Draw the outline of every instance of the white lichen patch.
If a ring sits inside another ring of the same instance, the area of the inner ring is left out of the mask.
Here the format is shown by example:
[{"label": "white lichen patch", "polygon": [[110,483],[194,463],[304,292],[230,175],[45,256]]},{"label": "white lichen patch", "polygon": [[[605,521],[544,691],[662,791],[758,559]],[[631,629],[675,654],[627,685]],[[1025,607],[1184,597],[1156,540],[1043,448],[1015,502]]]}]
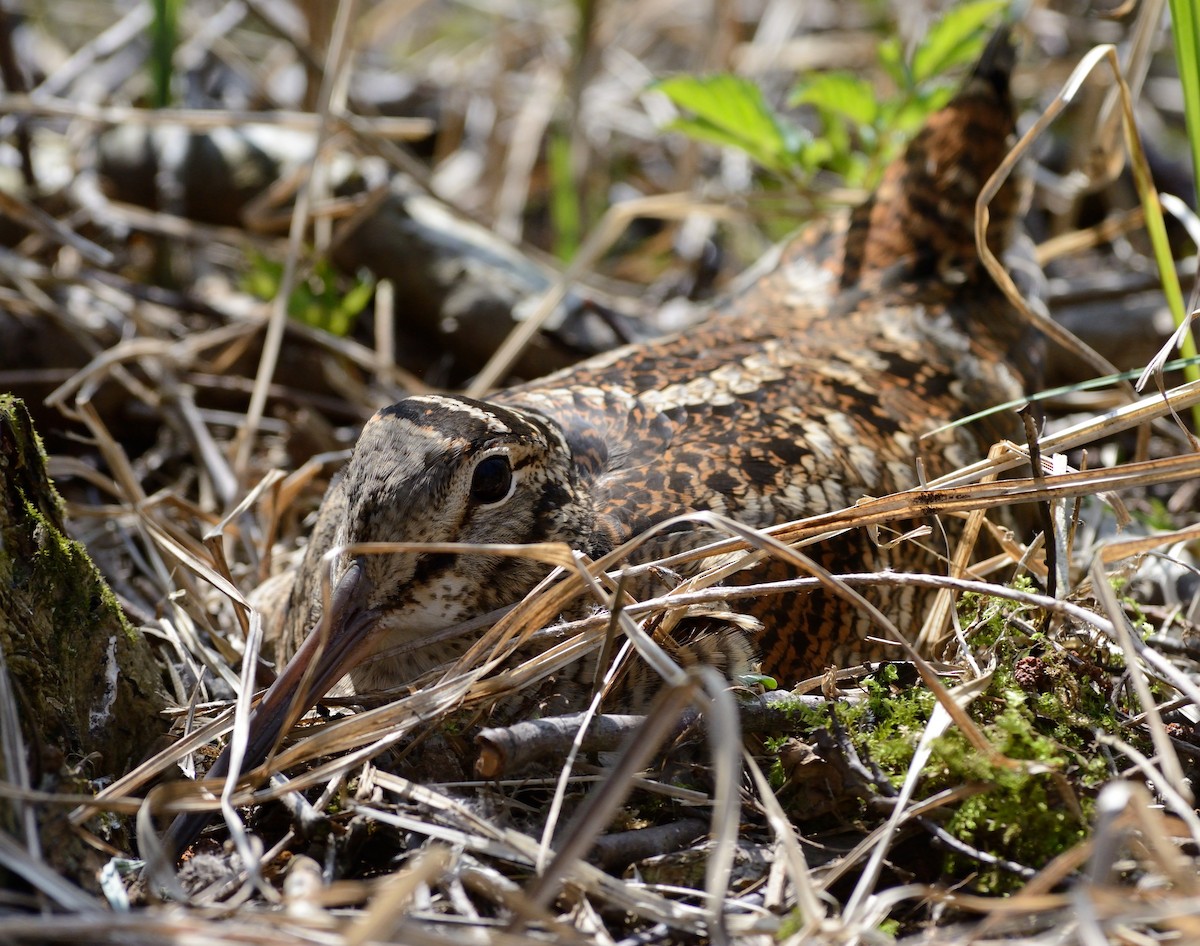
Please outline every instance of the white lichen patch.
[{"label": "white lichen patch", "polygon": [[108,724],[117,696],[118,666],[116,654],[117,640],[115,635],[109,638],[106,656],[104,679],[104,689],[97,704],[89,713],[89,731],[94,734]]}]

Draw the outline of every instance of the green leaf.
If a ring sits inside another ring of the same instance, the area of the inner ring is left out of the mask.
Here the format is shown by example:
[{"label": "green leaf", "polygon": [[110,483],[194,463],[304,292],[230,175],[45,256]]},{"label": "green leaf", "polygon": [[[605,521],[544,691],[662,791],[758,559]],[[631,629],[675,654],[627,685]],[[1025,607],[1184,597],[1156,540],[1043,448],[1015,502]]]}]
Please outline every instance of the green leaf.
[{"label": "green leaf", "polygon": [[242,289],[261,300],[266,301],[272,300],[278,291],[283,270],[283,266],[253,249],[250,253],[250,268],[242,277],[240,281]]},{"label": "green leaf", "polygon": [[770,676],[762,674],[747,673],[738,678],[739,684],[746,687],[761,686],[768,692],[777,690],[779,686],[778,681],[774,678]]},{"label": "green leaf", "polygon": [[570,137],[560,132],[556,132],[550,136],[547,149],[549,174],[551,183],[550,212],[554,227],[554,253],[561,260],[568,261],[574,257],[582,238],[583,223],[581,216],[580,200],[572,174]]},{"label": "green leaf", "polygon": [[799,159],[800,165],[807,171],[814,171],[827,164],[835,158],[835,150],[828,140],[822,136],[806,143],[801,152]]},{"label": "green leaf", "polygon": [[[1173,39],[1184,102],[1185,125],[1193,160],[1194,181],[1200,182],[1200,2],[1196,0],[1170,0]],[[1151,237],[1163,284],[1176,326],[1180,325],[1185,315],[1179,291],[1173,262],[1162,226],[1159,201],[1148,195],[1140,195],[1146,214],[1146,226]],[[1188,356],[1196,354],[1196,336],[1194,328],[1185,338],[1180,348],[1181,354]],[[1200,371],[1194,367],[1185,371],[1185,378],[1189,381],[1200,379]],[[1193,425],[1200,430],[1200,407],[1192,407]],[[1138,161],[1131,161],[1131,167],[1136,173]]]},{"label": "green leaf", "polygon": [[910,97],[896,100],[885,109],[885,115],[882,124],[892,135],[907,139],[921,127],[929,115],[942,107],[952,99],[956,91],[956,87],[949,85],[937,85],[919,90]]},{"label": "green leaf", "polygon": [[343,295],[339,309],[352,319],[360,314],[368,304],[374,292],[374,280],[368,275],[360,275],[357,282]]},{"label": "green leaf", "polygon": [[[350,334],[358,317],[370,301],[374,290],[374,282],[369,275],[360,275],[344,289],[347,282],[328,259],[316,259],[308,277],[295,285],[288,299],[287,310],[290,318],[340,337]],[[275,299],[282,283],[283,265],[253,250],[249,255],[250,269],[241,277],[240,284],[244,290],[265,301]]]},{"label": "green leaf", "polygon": [[658,82],[652,88],[664,94],[678,107],[692,113],[694,117],[677,119],[668,126],[701,140],[744,151],[759,164],[773,171],[785,172],[797,165],[805,140],[803,133],[776,114],[765,101],[761,91],[753,82],[733,75],[720,74],[702,77],[678,76]]},{"label": "green leaf", "polygon": [[983,30],[1008,4],[1008,0],[975,0],[947,11],[943,17],[934,23],[914,53],[911,68],[912,80],[918,84],[943,74],[953,68],[973,61],[980,54],[985,38]]},{"label": "green leaf", "polygon": [[[704,119],[688,118],[677,118],[665,125],[666,130],[679,132],[695,139],[708,142],[723,147],[731,147],[750,152],[756,161],[760,155],[753,153],[753,146],[748,143],[743,136],[722,126],[716,126]],[[764,159],[770,163],[769,156]]]},{"label": "green leaf", "polygon": [[902,90],[910,90],[914,84],[910,71],[904,61],[902,46],[897,38],[893,36],[881,41],[877,49],[877,55],[880,65],[897,86]]},{"label": "green leaf", "polygon": [[843,72],[825,72],[809,78],[796,87],[791,96],[791,104],[809,104],[824,112],[837,114],[858,125],[867,126],[874,124],[878,116],[879,110],[874,89],[869,82],[851,73]]},{"label": "green leaf", "polygon": [[855,153],[847,156],[839,167],[847,184],[858,186],[866,184],[872,186],[877,182],[877,174],[868,161],[861,153]]}]

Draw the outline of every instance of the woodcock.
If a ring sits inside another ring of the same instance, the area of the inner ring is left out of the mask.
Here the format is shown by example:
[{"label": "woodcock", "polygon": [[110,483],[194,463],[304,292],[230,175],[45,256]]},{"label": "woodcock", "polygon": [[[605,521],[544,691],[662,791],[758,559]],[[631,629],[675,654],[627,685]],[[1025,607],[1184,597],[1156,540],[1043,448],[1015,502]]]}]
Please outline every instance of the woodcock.
[{"label": "woodcock", "polygon": [[[441,554],[345,555],[335,566],[327,647],[318,655],[310,633],[321,619],[321,556],[332,547],[379,541],[497,543],[563,542],[595,559],[659,522],[693,510],[711,510],[758,528],[829,511],[918,484],[918,459],[930,477],[979,457],[1002,431],[994,426],[922,436],[958,418],[1021,396],[1037,357],[1026,332],[979,262],[973,235],[976,196],[1006,153],[1015,126],[1008,84],[1014,54],[1006,34],[995,36],[958,97],[928,121],[868,200],[848,215],[808,229],[785,246],[765,273],[718,306],[704,325],[672,337],[624,348],[482,401],[447,395],[408,397],[369,419],[343,475],[328,492],[282,617],[281,650],[291,661],[255,713],[245,765],[260,763],[297,706],[310,707],[346,674],[357,692],[405,683],[464,652],[471,640],[419,646],[431,633],[518,601],[546,574],[546,566],[515,558]],[[870,625],[848,603],[823,592],[762,598],[747,606],[763,625],[755,643],[764,671],[788,683],[842,660],[878,654],[863,638]],[[847,534],[805,550],[831,572],[938,568],[936,553],[909,541],[887,548],[863,534]],[[903,629],[916,630],[925,591],[879,590],[872,599]],[[1017,196],[1006,187],[990,205],[989,245],[997,252],[1008,245]],[[701,544],[709,535],[683,524],[640,551],[641,560]],[[204,823],[193,817],[175,823],[169,843],[178,852]],[[760,581],[794,574],[778,564],[737,574],[732,581]],[[228,771],[225,756],[209,775]],[[308,664],[310,685],[297,692]]]}]

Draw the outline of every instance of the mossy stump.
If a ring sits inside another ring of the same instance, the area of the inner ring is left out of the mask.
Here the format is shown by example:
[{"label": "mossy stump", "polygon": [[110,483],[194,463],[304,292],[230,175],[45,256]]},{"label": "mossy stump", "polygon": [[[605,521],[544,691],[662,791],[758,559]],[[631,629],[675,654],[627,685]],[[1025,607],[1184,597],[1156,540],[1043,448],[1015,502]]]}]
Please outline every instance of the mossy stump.
[{"label": "mossy stump", "polygon": [[[154,658],[145,639],[128,624],[112,592],[82,546],[64,535],[61,499],[48,478],[43,450],[22,400],[0,394],[0,659],[0,721],[6,730],[0,755],[0,777],[11,785],[20,781],[11,752],[21,752],[32,789],[82,791],[90,778],[118,776],[139,762],[165,727],[161,713],[164,703]],[[84,866],[64,848],[63,808],[42,805],[37,812],[44,856],[67,873]],[[22,838],[25,829],[12,803],[0,799],[0,828]]]}]

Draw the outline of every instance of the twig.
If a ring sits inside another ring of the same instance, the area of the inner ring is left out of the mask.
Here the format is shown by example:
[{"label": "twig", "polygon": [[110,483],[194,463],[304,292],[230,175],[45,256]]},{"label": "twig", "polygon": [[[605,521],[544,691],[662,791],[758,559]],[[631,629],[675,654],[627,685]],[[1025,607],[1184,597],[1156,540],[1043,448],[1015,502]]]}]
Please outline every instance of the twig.
[{"label": "twig", "polygon": [[[480,750],[475,769],[482,778],[497,779],[518,774],[524,769],[544,759],[560,757],[569,749],[583,720],[583,714],[572,714],[517,723],[509,726],[485,728],[474,739]],[[799,696],[786,692],[774,692],[758,696],[748,696],[738,701],[739,718],[742,733],[769,734],[788,732],[795,730],[795,710],[801,706],[811,709],[829,703],[825,696]],[[582,751],[590,753],[614,751],[644,724],[645,716],[596,714],[582,741]],[[668,742],[693,729],[702,717],[693,707],[680,714]],[[845,696],[846,702],[857,702],[856,695]]]}]

